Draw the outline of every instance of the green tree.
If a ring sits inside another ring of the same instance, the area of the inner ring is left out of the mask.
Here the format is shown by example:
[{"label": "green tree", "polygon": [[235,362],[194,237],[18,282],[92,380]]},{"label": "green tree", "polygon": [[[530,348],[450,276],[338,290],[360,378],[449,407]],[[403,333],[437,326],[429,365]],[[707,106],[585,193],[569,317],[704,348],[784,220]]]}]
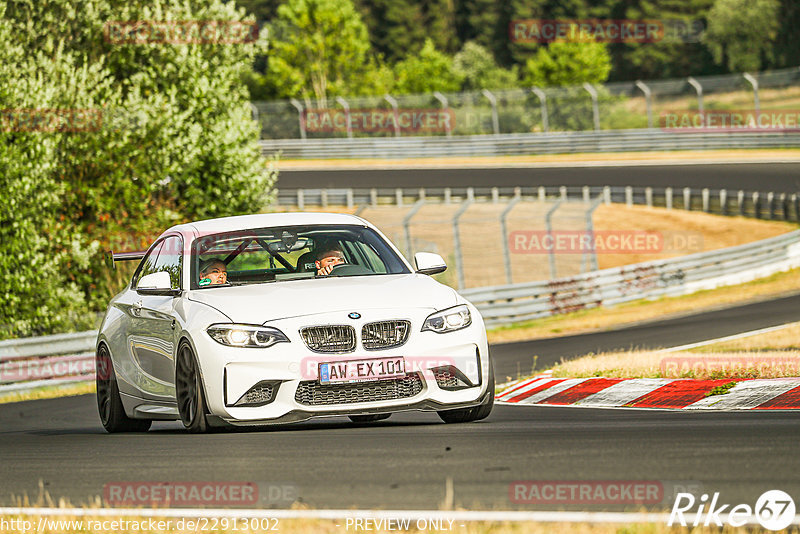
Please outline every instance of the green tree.
[{"label": "green tree", "polygon": [[605,44],[597,42],[583,42],[575,40],[554,41],[546,47],[539,48],[534,56],[527,60],[523,75],[524,85],[529,86],[558,86],[577,85],[586,82],[594,84],[604,83],[607,79],[611,68],[610,56]]},{"label": "green tree", "polygon": [[463,80],[462,85],[463,90],[496,89],[512,88],[518,86],[518,76],[515,68],[509,69],[504,69],[498,66],[490,52],[482,46],[471,41],[466,43],[462,49],[454,56],[454,68]]},{"label": "green tree", "polygon": [[419,54],[410,56],[395,65],[396,81],[394,91],[400,93],[429,93],[434,91],[451,92],[458,91],[461,87],[462,77],[455,69],[452,57],[435,49],[432,39],[427,39]]},{"label": "green tree", "polygon": [[718,64],[726,64],[731,71],[758,71],[764,63],[773,59],[772,49],[780,24],[779,18],[780,4],[778,0],[717,0],[709,13],[709,22],[705,41]]}]

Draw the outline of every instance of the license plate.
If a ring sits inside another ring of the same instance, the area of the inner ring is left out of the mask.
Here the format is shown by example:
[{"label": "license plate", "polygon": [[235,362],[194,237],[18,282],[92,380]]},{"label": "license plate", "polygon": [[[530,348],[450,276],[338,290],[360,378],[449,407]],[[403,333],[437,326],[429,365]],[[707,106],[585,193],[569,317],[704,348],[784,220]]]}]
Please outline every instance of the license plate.
[{"label": "license plate", "polygon": [[382,380],[405,376],[405,363],[403,357],[354,360],[323,363],[319,363],[319,384],[341,383]]}]

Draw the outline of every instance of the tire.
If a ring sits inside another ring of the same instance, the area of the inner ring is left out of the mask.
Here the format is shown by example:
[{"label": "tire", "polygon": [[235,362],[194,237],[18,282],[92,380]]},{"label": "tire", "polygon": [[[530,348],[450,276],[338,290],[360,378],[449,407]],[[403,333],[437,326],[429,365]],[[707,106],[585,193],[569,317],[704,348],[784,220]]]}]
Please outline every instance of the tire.
[{"label": "tire", "polygon": [[182,342],[178,349],[176,365],[176,399],[180,416],[185,428],[191,433],[205,433],[209,431],[209,426],[207,418],[207,406],[205,400],[204,390],[196,358],[191,347],[187,342]]},{"label": "tire", "polygon": [[490,370],[487,382],[489,395],[487,399],[481,404],[474,407],[450,410],[437,411],[440,418],[446,423],[463,423],[476,421],[484,419],[489,416],[493,408],[494,400],[495,377],[494,376],[493,365],[490,361]]},{"label": "tire", "polygon": [[387,419],[391,416],[390,412],[385,414],[378,414],[356,415],[348,416],[350,420],[354,423],[369,423],[383,420]]},{"label": "tire", "polygon": [[125,413],[121,399],[112,361],[107,347],[102,343],[98,349],[96,356],[96,396],[99,416],[102,424],[106,431],[110,433],[125,432],[145,432],[150,428],[152,421],[144,419],[131,419]]}]

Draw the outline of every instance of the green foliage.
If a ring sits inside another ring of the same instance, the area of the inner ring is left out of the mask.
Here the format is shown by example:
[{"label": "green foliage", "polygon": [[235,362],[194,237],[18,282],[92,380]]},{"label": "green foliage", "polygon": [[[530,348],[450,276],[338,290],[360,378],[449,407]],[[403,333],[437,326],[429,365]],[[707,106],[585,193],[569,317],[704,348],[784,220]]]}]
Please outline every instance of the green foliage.
[{"label": "green foliage", "polygon": [[0,175],[5,193],[0,215],[0,263],[16,274],[0,280],[0,293],[7,304],[0,311],[1,336],[18,336],[92,326],[94,313],[104,307],[110,294],[119,290],[121,279],[108,271],[101,257],[107,248],[140,249],[169,225],[186,220],[258,211],[269,198],[274,177],[259,154],[258,125],[252,120],[247,92],[240,82],[260,44],[120,44],[103,38],[106,22],[124,20],[240,20],[242,15],[232,4],[211,0],[189,4],[177,1],[129,2],[121,7],[106,0],[88,0],[78,6],[67,0],[46,1],[0,1],[0,109],[84,110],[90,121],[51,131],[22,131],[15,125],[0,130]]},{"label": "green foliage", "polygon": [[437,50],[432,40],[427,39],[419,54],[410,56],[395,65],[396,80],[395,93],[429,93],[434,91],[449,92],[459,91],[461,87],[462,77],[456,70],[452,58],[446,54]]},{"label": "green foliage", "polygon": [[461,87],[465,90],[492,89],[505,89],[515,87],[518,83],[518,74],[516,68],[504,69],[498,66],[490,52],[484,47],[470,40],[454,57],[453,65],[455,70],[463,80]]},{"label": "green foliage", "polygon": [[780,6],[779,0],[717,0],[709,13],[709,23],[706,35],[706,42],[717,63],[724,63],[733,71],[754,71],[760,69],[762,65],[773,58],[772,49],[780,24],[778,17]]},{"label": "green foliage", "polygon": [[527,60],[524,71],[524,82],[526,86],[558,86],[579,85],[583,83],[599,84],[606,81],[610,72],[611,66],[610,56],[605,44],[597,42],[583,42],[574,40],[552,42],[545,48],[539,48],[534,56]]}]

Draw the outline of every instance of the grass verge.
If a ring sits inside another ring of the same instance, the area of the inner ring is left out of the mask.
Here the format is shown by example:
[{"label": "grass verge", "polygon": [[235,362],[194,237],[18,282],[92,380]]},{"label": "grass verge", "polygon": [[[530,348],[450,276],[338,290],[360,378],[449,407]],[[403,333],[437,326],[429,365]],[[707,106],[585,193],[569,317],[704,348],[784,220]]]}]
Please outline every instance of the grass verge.
[{"label": "grass verge", "polygon": [[27,391],[5,393],[0,395],[0,404],[32,400],[46,399],[95,393],[96,390],[94,382],[87,383],[83,382],[81,383],[71,384],[63,386],[46,386]]}]

